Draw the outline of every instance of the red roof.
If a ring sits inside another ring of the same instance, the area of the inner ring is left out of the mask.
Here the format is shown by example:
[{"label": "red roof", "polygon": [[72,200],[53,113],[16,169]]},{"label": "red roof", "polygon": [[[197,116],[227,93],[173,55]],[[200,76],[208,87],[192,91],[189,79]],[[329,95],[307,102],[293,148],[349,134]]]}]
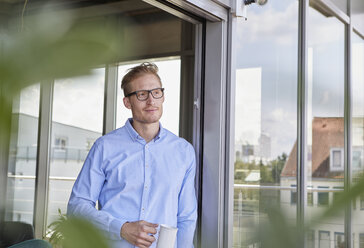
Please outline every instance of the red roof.
[{"label": "red roof", "polygon": [[[344,148],[344,118],[340,117],[335,118],[333,117],[314,117],[312,124],[312,177],[325,178],[344,178],[344,171],[330,171],[330,148]],[[282,171],[281,176],[284,177],[295,177],[297,168],[296,164],[297,158],[297,142],[295,142],[287,161]]]}]

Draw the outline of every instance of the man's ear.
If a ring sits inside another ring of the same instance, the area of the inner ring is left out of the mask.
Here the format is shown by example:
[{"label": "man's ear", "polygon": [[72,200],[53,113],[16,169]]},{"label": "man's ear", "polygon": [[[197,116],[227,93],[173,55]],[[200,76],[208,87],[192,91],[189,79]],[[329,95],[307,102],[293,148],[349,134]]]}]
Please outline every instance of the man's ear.
[{"label": "man's ear", "polygon": [[127,109],[131,109],[131,105],[128,97],[124,97],[123,100],[124,105]]}]

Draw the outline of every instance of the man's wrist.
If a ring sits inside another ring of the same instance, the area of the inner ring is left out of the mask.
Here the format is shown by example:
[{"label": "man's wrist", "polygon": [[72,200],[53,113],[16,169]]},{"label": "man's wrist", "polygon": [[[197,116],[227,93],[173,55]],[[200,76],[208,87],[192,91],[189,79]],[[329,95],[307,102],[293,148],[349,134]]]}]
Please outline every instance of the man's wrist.
[{"label": "man's wrist", "polygon": [[125,229],[129,223],[127,220],[121,227],[120,232],[120,237],[126,239],[124,238],[124,234],[123,229],[125,232]]}]

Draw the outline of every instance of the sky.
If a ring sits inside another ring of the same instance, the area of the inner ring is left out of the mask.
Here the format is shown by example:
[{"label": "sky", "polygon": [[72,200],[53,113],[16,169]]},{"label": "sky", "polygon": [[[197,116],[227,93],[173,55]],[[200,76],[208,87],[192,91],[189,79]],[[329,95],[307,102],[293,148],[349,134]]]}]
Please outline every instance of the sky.
[{"label": "sky", "polygon": [[[258,145],[260,134],[268,135],[271,139],[271,158],[273,159],[284,152],[289,154],[296,140],[297,124],[297,66],[298,56],[298,0],[281,0],[279,1],[269,1],[265,6],[250,5],[247,10],[247,21],[242,18],[237,20],[235,42],[237,50],[234,54],[237,67],[237,74],[245,72],[244,78],[236,76],[236,117],[235,140],[237,144],[244,143]],[[344,25],[334,17],[325,17],[314,9],[309,8],[308,23],[308,45],[309,49],[308,60],[308,129],[311,129],[311,121],[313,117],[344,117]],[[359,82],[363,74],[360,68],[364,68],[363,55],[356,55],[355,60],[354,71]],[[364,108],[363,102],[358,95],[363,84],[357,83],[358,92],[354,92],[354,101],[358,101],[354,107],[354,112]],[[249,70],[257,70],[259,67],[260,75],[249,74]],[[360,50],[360,45],[353,45],[353,54]],[[252,105],[258,106],[256,101],[260,99],[260,111],[256,110]],[[257,84],[260,84],[261,93],[257,95]],[[255,100],[245,96],[246,94],[255,96]],[[246,93],[237,92],[241,90]],[[260,114],[260,119],[256,116]]]}]

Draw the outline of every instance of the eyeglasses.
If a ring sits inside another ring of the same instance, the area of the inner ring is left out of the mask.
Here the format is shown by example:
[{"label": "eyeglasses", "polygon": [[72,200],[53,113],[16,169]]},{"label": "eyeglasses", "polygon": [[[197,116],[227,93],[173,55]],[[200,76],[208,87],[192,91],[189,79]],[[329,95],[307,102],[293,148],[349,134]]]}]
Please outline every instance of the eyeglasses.
[{"label": "eyeglasses", "polygon": [[156,89],[146,90],[141,90],[135,91],[126,95],[126,97],[128,97],[135,94],[138,100],[142,101],[146,101],[149,97],[149,94],[150,92],[154,99],[159,99],[163,97],[164,95],[164,88],[154,88]]}]

